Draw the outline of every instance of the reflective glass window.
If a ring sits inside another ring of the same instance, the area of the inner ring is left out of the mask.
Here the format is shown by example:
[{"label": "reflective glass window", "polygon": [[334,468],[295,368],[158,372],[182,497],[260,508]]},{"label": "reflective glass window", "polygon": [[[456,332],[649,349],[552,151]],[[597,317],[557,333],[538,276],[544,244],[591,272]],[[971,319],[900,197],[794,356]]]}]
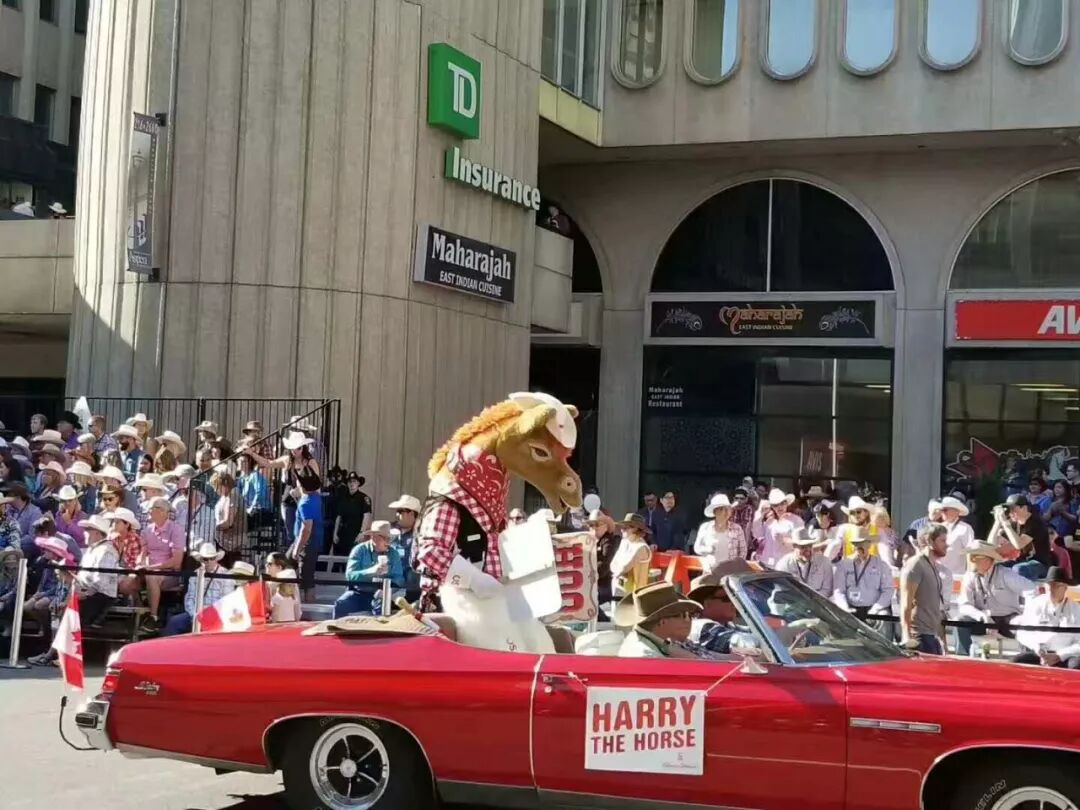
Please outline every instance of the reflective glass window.
[{"label": "reflective glass window", "polygon": [[1008,40],[1010,53],[1014,59],[1025,64],[1043,64],[1055,58],[1064,47],[1066,36],[1067,0],[1009,0]]},{"label": "reflective glass window", "polygon": [[980,221],[968,237],[956,261],[950,285],[953,289],[1008,288],[1069,288],[1077,286],[1080,263],[1080,242],[1077,238],[1077,224],[1080,220],[1080,171],[1068,171],[1047,176],[1029,183],[999,201]]},{"label": "reflective glass window", "polygon": [[560,0],[544,0],[543,5],[542,32],[541,65],[541,73],[543,77],[553,82],[557,82],[558,76],[557,58],[559,35],[559,12]]},{"label": "reflective glass window", "polygon": [[924,0],[921,51],[923,59],[933,67],[944,70],[959,68],[972,59],[979,48],[981,29],[982,0]]},{"label": "reflective glass window", "polygon": [[663,21],[664,0],[617,0],[620,4],[619,48],[615,76],[623,83],[633,87],[643,87],[653,82],[659,77],[663,63]]},{"label": "reflective glass window", "polygon": [[692,8],[692,22],[690,34],[690,42],[687,46],[690,57],[689,66],[691,77],[699,81],[718,82],[729,76],[738,64],[741,37],[739,28],[740,0],[694,0]]},{"label": "reflective glass window", "polygon": [[601,66],[603,54],[602,38],[604,5],[603,0],[585,0],[584,7],[583,55],[581,99],[594,107],[599,107]]},{"label": "reflective glass window", "polygon": [[791,79],[802,75],[812,66],[816,53],[818,0],[768,0],[766,7],[765,44],[763,49],[764,67],[771,76],[780,79]]},{"label": "reflective glass window", "polygon": [[896,0],[848,0],[845,4],[844,31],[842,59],[846,67],[857,73],[868,74],[881,70],[891,62],[896,50],[897,15]]},{"label": "reflective glass window", "polygon": [[579,95],[578,76],[581,57],[579,34],[582,10],[582,0],[563,0],[562,34],[561,43],[561,68],[559,84],[569,92],[575,95]]}]

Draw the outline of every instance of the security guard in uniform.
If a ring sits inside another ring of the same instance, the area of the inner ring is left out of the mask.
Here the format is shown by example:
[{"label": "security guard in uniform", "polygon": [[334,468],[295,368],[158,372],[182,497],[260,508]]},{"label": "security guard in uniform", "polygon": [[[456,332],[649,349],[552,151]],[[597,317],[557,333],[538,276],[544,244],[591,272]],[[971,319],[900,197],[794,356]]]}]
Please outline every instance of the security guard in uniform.
[{"label": "security guard in uniform", "polygon": [[863,622],[873,615],[889,615],[895,589],[892,570],[879,556],[870,554],[872,538],[865,527],[847,537],[854,549],[851,555],[841,560],[835,567],[833,600],[839,607],[852,613]]}]

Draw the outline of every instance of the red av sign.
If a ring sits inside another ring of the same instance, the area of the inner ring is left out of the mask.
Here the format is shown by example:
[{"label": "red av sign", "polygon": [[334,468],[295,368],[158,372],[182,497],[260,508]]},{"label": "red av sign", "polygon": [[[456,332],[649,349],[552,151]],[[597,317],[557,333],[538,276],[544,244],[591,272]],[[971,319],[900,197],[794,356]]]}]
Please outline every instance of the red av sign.
[{"label": "red av sign", "polygon": [[958,300],[955,305],[955,340],[960,341],[970,340],[1080,342],[1080,300],[1019,300]]}]

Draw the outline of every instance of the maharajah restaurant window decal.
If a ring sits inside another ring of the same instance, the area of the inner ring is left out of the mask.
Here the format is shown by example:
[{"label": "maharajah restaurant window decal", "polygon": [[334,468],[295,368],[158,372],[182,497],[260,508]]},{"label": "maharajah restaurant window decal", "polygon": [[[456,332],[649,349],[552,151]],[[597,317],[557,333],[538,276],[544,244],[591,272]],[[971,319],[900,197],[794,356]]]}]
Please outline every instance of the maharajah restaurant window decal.
[{"label": "maharajah restaurant window decal", "polygon": [[650,336],[656,338],[806,338],[848,340],[874,338],[876,301],[840,301],[816,300],[776,302],[730,301],[679,302],[652,300],[650,315]]}]

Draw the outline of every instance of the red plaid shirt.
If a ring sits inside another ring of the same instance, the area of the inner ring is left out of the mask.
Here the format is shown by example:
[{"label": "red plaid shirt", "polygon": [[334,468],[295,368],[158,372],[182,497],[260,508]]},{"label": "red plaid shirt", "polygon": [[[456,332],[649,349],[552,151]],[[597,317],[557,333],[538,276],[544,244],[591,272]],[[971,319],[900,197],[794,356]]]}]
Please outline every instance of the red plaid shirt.
[{"label": "red plaid shirt", "polygon": [[132,533],[123,538],[116,538],[113,543],[118,555],[120,568],[135,569],[138,565],[143,549],[143,544],[139,535]]},{"label": "red plaid shirt", "polygon": [[[454,504],[446,499],[437,503],[426,511],[420,525],[418,537],[416,542],[418,570],[421,575],[421,589],[427,593],[436,590],[445,579],[449,566],[459,551],[456,540],[461,522],[461,516]],[[502,579],[503,571],[498,541],[501,529],[475,499],[457,485],[452,483],[445,495],[467,509],[487,535],[487,544],[483,570],[496,579]]]}]

